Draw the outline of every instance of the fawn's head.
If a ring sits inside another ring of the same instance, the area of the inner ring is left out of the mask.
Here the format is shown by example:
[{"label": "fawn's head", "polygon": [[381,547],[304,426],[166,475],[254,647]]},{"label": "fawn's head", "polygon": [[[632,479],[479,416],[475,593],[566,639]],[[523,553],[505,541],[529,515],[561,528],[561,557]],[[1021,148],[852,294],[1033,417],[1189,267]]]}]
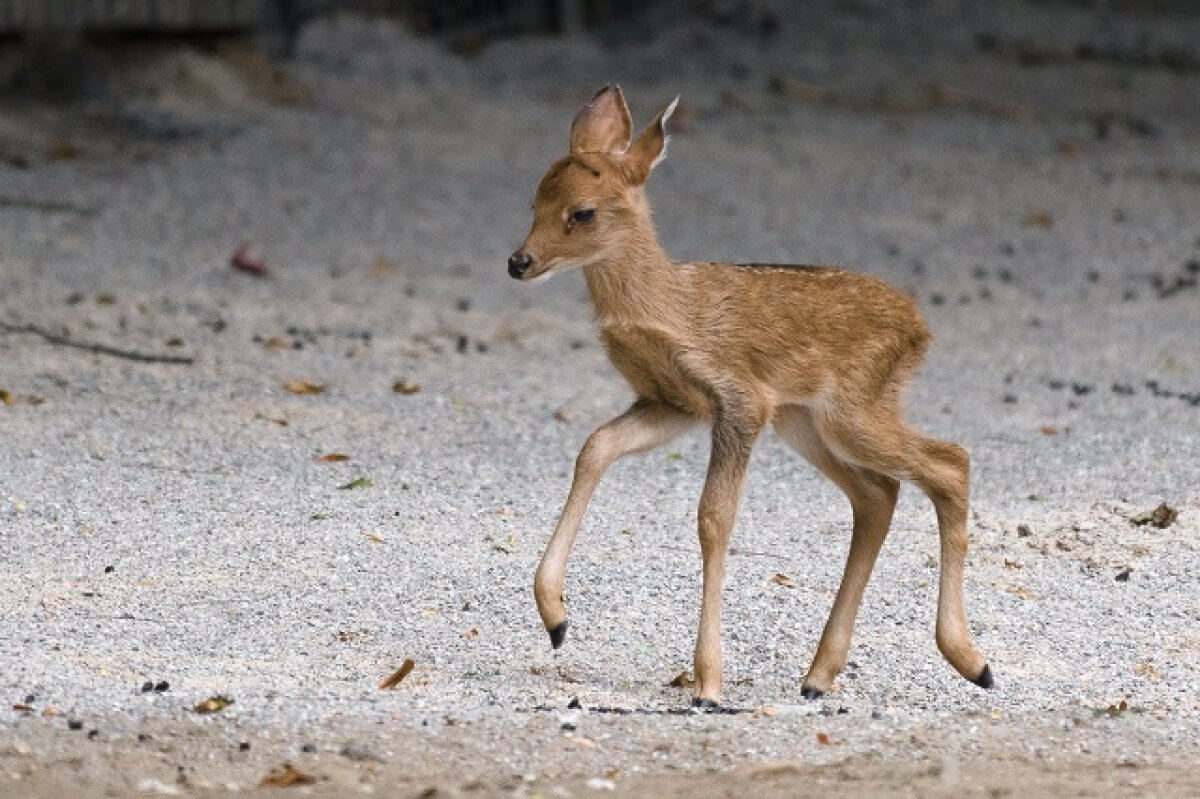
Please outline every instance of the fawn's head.
[{"label": "fawn's head", "polygon": [[511,277],[527,280],[600,261],[627,245],[649,225],[649,210],[645,200],[644,185],[652,169],[664,157],[667,143],[666,121],[676,107],[678,97],[631,142],[632,119],[620,88],[606,85],[577,115],[570,130],[570,153],[553,164],[538,185],[533,204],[534,220],[525,242],[507,261]]}]

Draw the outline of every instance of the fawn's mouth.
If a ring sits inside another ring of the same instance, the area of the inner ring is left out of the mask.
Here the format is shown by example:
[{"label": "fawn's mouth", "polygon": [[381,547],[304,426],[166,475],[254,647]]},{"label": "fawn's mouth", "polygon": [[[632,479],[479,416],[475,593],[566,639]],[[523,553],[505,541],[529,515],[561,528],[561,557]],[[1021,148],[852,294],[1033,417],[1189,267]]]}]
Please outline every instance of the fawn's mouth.
[{"label": "fawn's mouth", "polygon": [[555,270],[556,263],[552,262],[534,262],[528,265],[521,267],[516,267],[510,262],[508,270],[510,276],[518,280],[525,282],[535,282],[549,277]]}]

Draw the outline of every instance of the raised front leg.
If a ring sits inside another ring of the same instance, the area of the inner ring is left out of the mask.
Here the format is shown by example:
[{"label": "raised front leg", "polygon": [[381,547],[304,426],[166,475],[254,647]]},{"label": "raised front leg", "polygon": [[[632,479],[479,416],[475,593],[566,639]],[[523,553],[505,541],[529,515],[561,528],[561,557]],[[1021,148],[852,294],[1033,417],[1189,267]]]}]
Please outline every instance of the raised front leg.
[{"label": "raised front leg", "polygon": [[640,399],[623,414],[600,427],[590,436],[577,457],[572,485],[565,505],[535,575],[534,592],[539,612],[554,648],[560,647],[565,639],[567,627],[566,612],[562,596],[566,563],[588,503],[600,479],[614,461],[625,455],[655,448],[677,437],[695,424],[695,419],[667,405]]},{"label": "raised front leg", "polygon": [[720,702],[722,686],[722,651],[720,625],[722,588],[728,544],[736,515],[751,451],[765,420],[748,415],[734,417],[719,413],[713,428],[712,450],[708,473],[700,501],[698,515],[699,538],[703,563],[703,583],[700,622],[694,657],[695,693],[692,704],[697,707],[716,707]]}]

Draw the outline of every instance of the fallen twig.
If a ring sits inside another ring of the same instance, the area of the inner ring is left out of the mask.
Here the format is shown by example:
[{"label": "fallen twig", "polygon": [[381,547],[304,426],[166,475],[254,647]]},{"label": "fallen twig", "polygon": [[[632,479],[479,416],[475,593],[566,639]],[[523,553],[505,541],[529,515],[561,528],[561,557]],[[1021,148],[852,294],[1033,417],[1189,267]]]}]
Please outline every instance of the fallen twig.
[{"label": "fallen twig", "polygon": [[25,334],[37,335],[48,343],[75,348],[89,352],[111,356],[144,363],[157,363],[191,365],[195,362],[192,357],[154,354],[118,348],[98,343],[77,341],[48,331],[35,325],[13,325],[0,322],[0,333]]}]

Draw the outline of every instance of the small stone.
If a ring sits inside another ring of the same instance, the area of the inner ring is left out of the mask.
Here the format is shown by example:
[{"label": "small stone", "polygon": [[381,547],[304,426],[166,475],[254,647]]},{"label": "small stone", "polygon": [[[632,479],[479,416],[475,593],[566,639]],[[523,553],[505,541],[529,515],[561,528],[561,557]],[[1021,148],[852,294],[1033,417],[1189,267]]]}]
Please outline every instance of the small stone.
[{"label": "small stone", "polygon": [[1006,404],[1017,404],[1018,400],[1017,395],[1009,393],[1011,394],[1005,394],[1002,401]]},{"label": "small stone", "polygon": [[153,681],[145,681],[141,687],[141,693],[148,693],[154,691],[154,685]]},{"label": "small stone", "polygon": [[109,565],[104,567],[104,574],[112,574],[115,570],[115,566]]},{"label": "small stone", "polygon": [[247,741],[243,741],[238,744],[238,750],[241,752],[246,752],[250,750],[251,744]]},{"label": "small stone", "polygon": [[160,693],[167,692],[170,687],[169,682],[165,681],[159,681],[154,685],[153,689],[156,693]]},{"label": "small stone", "polygon": [[94,740],[96,738],[100,735],[100,730],[93,728],[87,733],[87,737]]},{"label": "small stone", "polygon": [[311,743],[306,743],[301,746],[301,752],[308,754],[312,754],[316,752],[317,748],[315,744]]},{"label": "small stone", "polygon": [[465,335],[461,335],[457,336],[456,349],[457,353],[466,353],[469,348],[469,338]]},{"label": "small stone", "polygon": [[577,727],[574,723],[569,722],[565,722],[560,725],[560,730],[564,732],[572,732],[576,731]]},{"label": "small stone", "polygon": [[471,301],[467,298],[459,298],[456,303],[456,307],[458,311],[463,312],[468,312],[471,308]]},{"label": "small stone", "polygon": [[69,730],[74,731],[78,731],[82,729],[83,725],[82,721],[72,719],[67,721],[67,726]]},{"label": "small stone", "polygon": [[1119,572],[1115,575],[1114,579],[1119,582],[1128,582],[1130,578],[1131,573],[1131,569],[1127,568]]},{"label": "small stone", "polygon": [[567,709],[582,709],[582,705],[579,699],[577,697],[571,699],[567,705]]},{"label": "small stone", "polygon": [[180,795],[181,791],[177,786],[169,784],[153,778],[147,778],[140,781],[137,785],[138,793],[158,795]]},{"label": "small stone", "polygon": [[1017,535],[1022,538],[1031,536],[1032,534],[1031,528],[1025,524],[1019,524],[1017,527]]}]

